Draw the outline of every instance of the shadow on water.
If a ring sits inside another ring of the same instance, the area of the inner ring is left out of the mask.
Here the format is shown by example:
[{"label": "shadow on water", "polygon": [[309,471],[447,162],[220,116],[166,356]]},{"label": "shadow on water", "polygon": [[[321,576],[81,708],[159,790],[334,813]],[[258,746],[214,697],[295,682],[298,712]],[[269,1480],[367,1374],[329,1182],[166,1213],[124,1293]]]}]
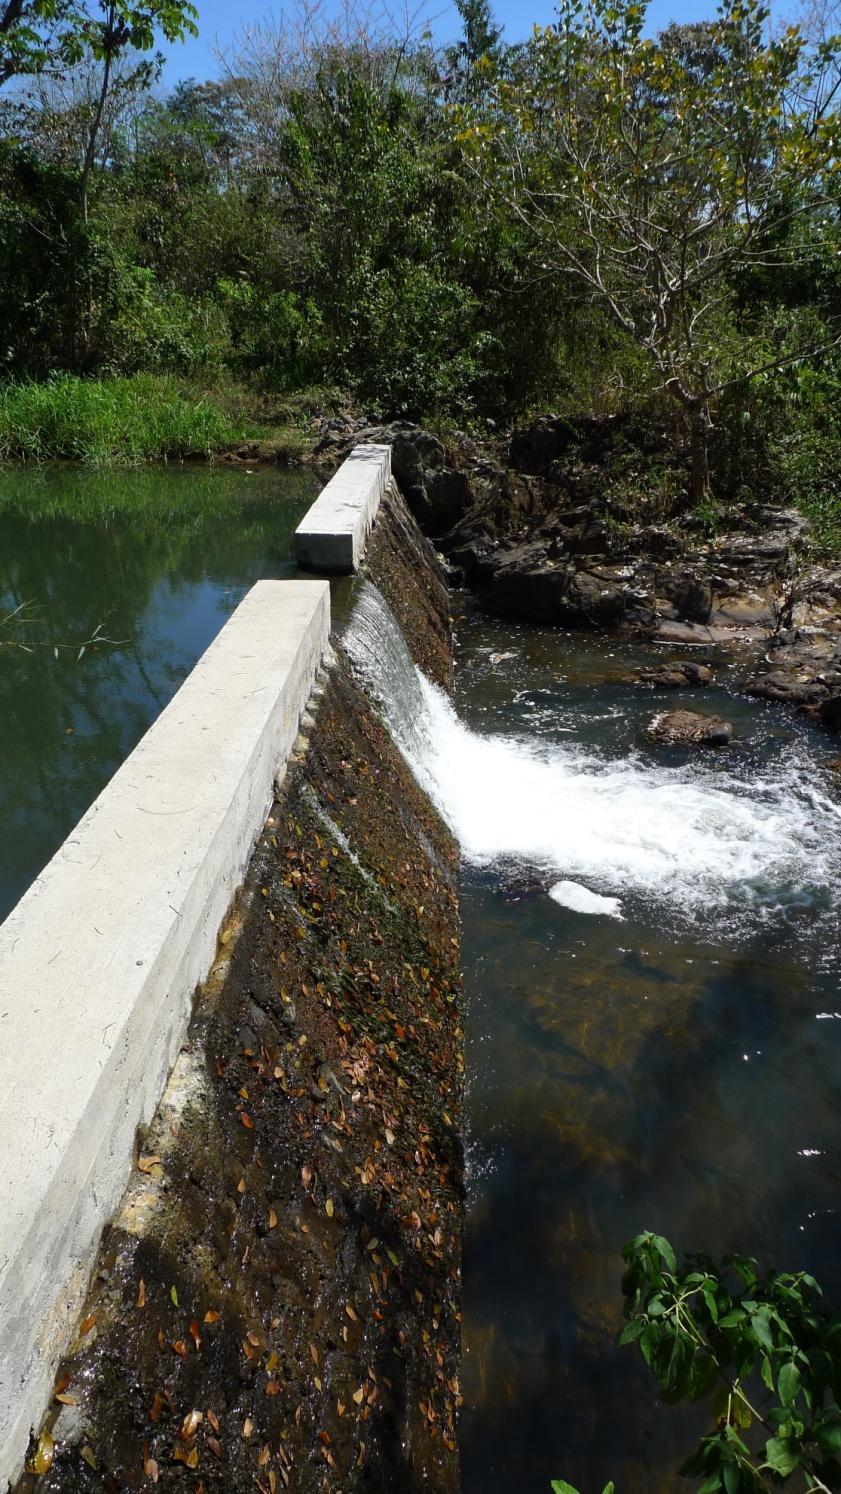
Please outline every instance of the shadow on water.
[{"label": "shadow on water", "polygon": [[[66,467],[0,469],[0,620],[0,693],[0,841],[4,849],[0,871],[0,921],[7,913],[166,704],[254,581],[293,573],[293,529],[317,492],[318,481],[309,473],[178,467],[113,472],[87,471]],[[91,642],[98,629],[109,642]]]},{"label": "shadow on water", "polygon": [[[464,1268],[465,1324],[463,1487],[466,1494],[548,1491],[551,1478],[563,1476],[590,1494],[612,1477],[622,1494],[685,1488],[675,1471],[705,1424],[704,1409],[661,1407],[639,1351],[615,1346],[622,1324],[621,1247],[642,1228],[669,1235],[679,1250],[744,1251],[768,1264],[814,1271],[831,1299],[841,1297],[841,1220],[839,1213],[841,1062],[836,915],[832,885],[782,907],[746,907],[731,921],[698,905],[676,912],[666,892],[623,898],[625,920],[576,913],[549,900],[539,877],[520,886],[510,864],[465,865],[463,887],[470,1179]],[[618,756],[639,744],[641,725],[663,703],[620,683],[636,652],[508,629],[475,617],[463,624],[457,696],[460,715],[477,732],[507,730],[569,742]],[[828,745],[801,725],[722,691],[697,702],[698,708],[722,710],[739,723],[733,785],[794,750],[817,774]],[[826,835],[838,837],[837,821],[827,819]]]}]

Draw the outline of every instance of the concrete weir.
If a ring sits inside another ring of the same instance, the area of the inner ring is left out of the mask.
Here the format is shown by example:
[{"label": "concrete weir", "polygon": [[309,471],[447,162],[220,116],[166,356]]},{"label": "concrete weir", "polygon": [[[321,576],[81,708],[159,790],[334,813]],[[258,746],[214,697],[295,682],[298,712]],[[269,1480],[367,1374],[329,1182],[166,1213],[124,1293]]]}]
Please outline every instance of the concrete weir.
[{"label": "concrete weir", "polygon": [[329,638],[329,585],[325,580],[258,582],[176,695],[0,929],[0,1490],[18,1474],[32,1425],[38,1425],[51,1394],[54,1372],[85,1294],[99,1236],[115,1210],[128,1176],[138,1126],[150,1122],[187,1029],[195,986],[208,975],[223,917],[240,885],[272,800],[276,770],[288,757]]},{"label": "concrete weir", "polygon": [[356,447],[325,487],[296,530],[296,552],[300,565],[311,569],[337,573],[350,573],[357,569],[364,553],[367,539],[391,476],[391,447],[386,445],[362,445]]}]

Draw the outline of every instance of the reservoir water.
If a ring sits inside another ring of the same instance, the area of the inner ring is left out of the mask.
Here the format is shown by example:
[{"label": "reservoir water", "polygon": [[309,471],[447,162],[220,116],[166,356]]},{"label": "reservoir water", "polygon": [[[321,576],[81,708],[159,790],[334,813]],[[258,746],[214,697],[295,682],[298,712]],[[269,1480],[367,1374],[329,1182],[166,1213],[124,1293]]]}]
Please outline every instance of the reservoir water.
[{"label": "reservoir water", "polygon": [[59,467],[0,469],[0,916],[2,920],[165,705],[255,580],[294,572],[291,535],[319,488],[311,473],[181,466],[112,472]]},{"label": "reservoir water", "polygon": [[[378,693],[391,731],[461,841],[467,1060],[468,1210],[464,1264],[463,1494],[542,1493],[561,1475],[588,1494],[612,1478],[622,1494],[651,1494],[686,1486],[674,1474],[710,1413],[662,1406],[639,1352],[616,1344],[622,1325],[621,1248],[646,1227],[669,1236],[679,1251],[752,1253],[765,1265],[812,1271],[831,1300],[841,1301],[841,1000],[838,939],[841,896],[841,780],[829,768],[838,746],[810,724],[738,695],[739,669],[721,658],[716,687],[694,693],[649,692],[626,682],[636,666],[659,656],[642,648],[492,622],[466,606],[459,624],[454,703],[420,677],[380,596],[369,590],[356,609],[349,644],[355,662]],[[645,723],[670,703],[721,712],[735,724],[735,742],[722,751],[667,752],[646,743]]]}]

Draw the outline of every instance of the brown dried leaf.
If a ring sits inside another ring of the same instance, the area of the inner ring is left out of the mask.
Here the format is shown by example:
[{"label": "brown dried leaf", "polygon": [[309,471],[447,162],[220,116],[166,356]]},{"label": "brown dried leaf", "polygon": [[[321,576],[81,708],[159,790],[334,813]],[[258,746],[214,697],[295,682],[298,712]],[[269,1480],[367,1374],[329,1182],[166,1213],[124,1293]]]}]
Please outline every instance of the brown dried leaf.
[{"label": "brown dried leaf", "polygon": [[45,1427],[41,1432],[35,1452],[25,1465],[28,1473],[40,1476],[48,1472],[52,1466],[55,1454],[55,1444],[51,1434]]},{"label": "brown dried leaf", "polygon": [[185,1417],[179,1434],[182,1440],[186,1442],[193,1438],[199,1426],[203,1420],[203,1414],[200,1410],[194,1409]]},{"label": "brown dried leaf", "polygon": [[97,1320],[95,1314],[86,1317],[81,1323],[79,1330],[79,1336],[84,1337],[90,1332],[95,1325]]},{"label": "brown dried leaf", "polygon": [[214,1310],[209,1310],[204,1316],[203,1320],[205,1324],[213,1324],[219,1321],[221,1316],[219,1312]]},{"label": "brown dried leaf", "polygon": [[197,1447],[188,1448],[184,1446],[176,1446],[172,1455],[174,1460],[182,1463],[190,1469],[197,1469],[199,1461],[199,1452]]},{"label": "brown dried leaf", "polygon": [[146,1304],[146,1290],[144,1280],[141,1278],[139,1282],[136,1305],[140,1309],[144,1308]]},{"label": "brown dried leaf", "polygon": [[158,1155],[143,1155],[138,1158],[137,1167],[140,1172],[146,1175],[152,1174],[154,1168],[160,1165],[162,1158]]},{"label": "brown dried leaf", "polygon": [[220,1432],[220,1424],[218,1419],[213,1410],[208,1409],[206,1415],[208,1422],[214,1431],[218,1433]]}]

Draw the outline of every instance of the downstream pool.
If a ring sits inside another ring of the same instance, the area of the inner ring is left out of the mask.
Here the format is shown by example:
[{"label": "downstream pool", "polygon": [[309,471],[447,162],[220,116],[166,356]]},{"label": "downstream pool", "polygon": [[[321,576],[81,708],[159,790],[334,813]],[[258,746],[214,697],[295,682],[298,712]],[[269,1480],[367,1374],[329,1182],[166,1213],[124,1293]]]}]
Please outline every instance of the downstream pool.
[{"label": "downstream pool", "polygon": [[[621,1246],[642,1228],[666,1234],[680,1250],[757,1254],[765,1264],[812,1271],[835,1302],[841,1301],[841,1001],[838,936],[841,889],[841,778],[828,770],[838,745],[796,718],[734,694],[739,670],[723,665],[715,689],[677,694],[640,690],[623,679],[652,652],[495,623],[468,610],[459,625],[456,702],[461,721],[445,748],[451,765],[443,793],[465,849],[463,901],[470,1177],[464,1273],[464,1494],[548,1494],[550,1478],[563,1476],[586,1494],[597,1494],[612,1477],[620,1494],[651,1494],[687,1486],[674,1472],[694,1444],[698,1413],[660,1406],[638,1348],[615,1346],[622,1325]],[[736,740],[724,751],[669,754],[646,746],[643,729],[656,710],[678,703],[721,712],[736,724]]]},{"label": "downstream pool", "polygon": [[[635,667],[659,657],[654,650],[492,622],[465,605],[457,627],[456,688],[451,702],[414,668],[394,617],[371,586],[357,604],[346,646],[378,699],[393,735],[461,843],[466,1036],[468,1197],[463,1280],[463,1494],[549,1494],[551,1479],[563,1477],[587,1494],[614,1480],[618,1494],[660,1494],[684,1486],[675,1475],[710,1411],[661,1406],[638,1348],[620,1348],[622,1246],[645,1228],[670,1237],[678,1252],[755,1254],[766,1265],[815,1273],[831,1301],[841,1302],[841,1021],[838,936],[841,899],[841,778],[829,767],[838,745],[800,719],[738,695],[739,669],[720,658],[717,685],[695,692],[654,692],[627,682]],[[650,745],[644,730],[657,711],[679,704],[722,713],[735,724],[728,748],[671,752]]]},{"label": "downstream pool", "polygon": [[259,579],[281,577],[294,572],[292,538],[295,526],[318,492],[319,481],[310,473],[179,466],[101,472],[60,466],[40,468],[0,468],[0,846],[0,922],[169,700],[249,588]]}]

